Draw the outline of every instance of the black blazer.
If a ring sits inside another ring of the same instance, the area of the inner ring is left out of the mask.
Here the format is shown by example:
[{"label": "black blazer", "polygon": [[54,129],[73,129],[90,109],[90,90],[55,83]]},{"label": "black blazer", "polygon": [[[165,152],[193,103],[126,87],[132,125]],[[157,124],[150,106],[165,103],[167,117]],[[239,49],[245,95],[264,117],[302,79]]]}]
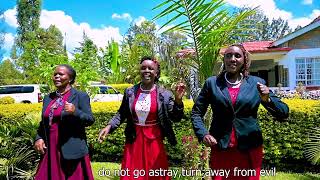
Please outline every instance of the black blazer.
[{"label": "black blazer", "polygon": [[[67,101],[75,105],[75,110],[74,114],[68,113],[63,110],[61,116],[61,120],[59,126],[59,142],[61,149],[62,154],[64,159],[77,159],[82,157],[88,154],[88,148],[87,144],[86,139],[85,127],[93,124],[94,120],[90,104],[90,99],[87,93],[82,92],[76,90],[72,88],[70,93],[71,93]],[[45,140],[46,145],[49,146],[49,124],[48,119],[44,119],[44,113],[48,106],[50,102],[55,96],[55,91],[46,96],[43,101],[42,117],[36,138],[36,140],[41,139]]]},{"label": "black blazer", "polygon": [[[195,133],[199,140],[202,141],[205,135],[210,133],[218,142],[218,147],[221,149],[227,149],[232,130],[232,126],[234,126],[238,143],[238,148],[243,150],[262,145],[263,142],[262,135],[257,119],[257,114],[260,103],[275,117],[283,119],[288,117],[289,107],[270,91],[269,95],[271,102],[262,102],[257,89],[257,81],[265,85],[265,81],[259,77],[251,76],[245,77],[242,84],[241,84],[235,107],[234,108],[228,91],[228,88],[223,76],[215,76],[207,79],[193,107],[191,117]],[[210,103],[213,113],[211,126],[209,132],[207,130],[203,122],[203,117]]]},{"label": "black blazer", "polygon": [[[183,116],[183,104],[181,105],[176,104],[174,101],[172,92],[157,86],[157,108],[158,119],[162,133],[168,139],[169,143],[173,145],[177,144],[174,132],[172,126],[172,121],[176,122],[181,120]],[[111,119],[109,123],[107,123],[111,125],[111,132],[118,128],[122,122],[126,119],[127,123],[125,130],[126,142],[129,143],[133,143],[136,137],[134,121],[131,108],[138,90],[141,84],[137,84],[125,90],[124,97],[122,101],[121,105],[116,115]]]}]

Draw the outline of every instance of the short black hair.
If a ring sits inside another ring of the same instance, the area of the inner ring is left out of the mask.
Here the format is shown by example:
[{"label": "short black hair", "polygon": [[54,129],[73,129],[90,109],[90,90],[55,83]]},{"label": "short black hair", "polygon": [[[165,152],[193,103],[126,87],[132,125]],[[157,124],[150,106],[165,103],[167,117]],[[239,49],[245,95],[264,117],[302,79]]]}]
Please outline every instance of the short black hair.
[{"label": "short black hair", "polygon": [[142,63],[142,62],[146,60],[150,60],[154,62],[157,66],[158,72],[157,71],[157,76],[155,78],[155,82],[158,82],[160,77],[161,72],[160,68],[160,64],[157,60],[156,58],[148,56],[145,56],[141,58],[140,63],[141,65]]},{"label": "short black hair", "polygon": [[64,67],[68,69],[68,73],[71,79],[70,82],[70,84],[74,84],[76,77],[76,73],[75,69],[71,66],[67,64],[61,64],[56,67]]}]

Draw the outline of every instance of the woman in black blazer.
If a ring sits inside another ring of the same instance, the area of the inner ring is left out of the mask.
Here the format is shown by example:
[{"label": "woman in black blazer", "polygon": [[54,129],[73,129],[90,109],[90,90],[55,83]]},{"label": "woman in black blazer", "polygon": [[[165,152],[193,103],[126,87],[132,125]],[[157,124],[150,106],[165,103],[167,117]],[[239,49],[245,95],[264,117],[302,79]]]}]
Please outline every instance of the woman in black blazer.
[{"label": "woman in black blazer", "polygon": [[[248,53],[241,44],[228,46],[224,53],[223,64],[223,70],[218,76],[214,76],[207,79],[193,107],[191,117],[195,133],[199,140],[204,142],[206,145],[211,147],[210,167],[213,169],[223,169],[229,171],[229,175],[222,177],[214,177],[214,179],[224,179],[232,177],[232,179],[259,179],[263,155],[262,142],[263,144],[262,134],[257,119],[257,114],[260,103],[274,116],[278,118],[287,118],[289,110],[287,105],[271,92],[265,84],[265,81],[261,78],[249,75],[249,69],[250,63]],[[203,117],[206,112],[209,105],[212,107],[212,121],[209,132],[205,127],[203,121]],[[242,172],[243,169],[252,171]]]},{"label": "woman in black blazer", "polygon": [[71,66],[64,64],[56,66],[52,80],[57,89],[57,91],[45,96],[43,103],[42,116],[35,143],[35,150],[42,154],[35,178],[37,180],[78,180],[80,179],[93,180],[93,176],[90,163],[86,138],[85,127],[93,124],[94,120],[91,109],[89,96],[86,93],[78,91],[72,88],[72,84],[74,83],[76,76],[76,72]]},{"label": "woman in black blazer", "polygon": [[139,177],[139,179],[170,179],[170,177],[165,173],[159,176],[149,176],[149,172],[162,169],[167,171],[168,165],[167,155],[164,147],[163,140],[165,136],[170,144],[174,145],[177,143],[172,126],[172,121],[180,121],[183,115],[183,105],[182,98],[185,91],[185,87],[183,83],[178,84],[175,91],[175,98],[173,98],[172,92],[158,86],[157,82],[160,76],[160,65],[158,61],[150,57],[145,57],[141,59],[140,66],[140,70],[141,82],[125,90],[125,94],[120,107],[117,113],[110,121],[106,127],[102,129],[99,135],[99,141],[102,142],[108,134],[117,129],[126,119],[126,126],[125,131],[126,141],[122,163],[122,169],[130,172],[125,176],[121,176],[120,179],[135,179]]}]

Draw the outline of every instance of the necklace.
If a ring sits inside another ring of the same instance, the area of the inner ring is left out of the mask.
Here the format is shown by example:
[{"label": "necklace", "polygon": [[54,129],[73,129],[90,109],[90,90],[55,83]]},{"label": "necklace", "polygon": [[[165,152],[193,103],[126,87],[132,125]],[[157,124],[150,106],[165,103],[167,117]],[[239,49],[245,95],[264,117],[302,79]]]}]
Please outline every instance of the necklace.
[{"label": "necklace", "polygon": [[142,88],[142,84],[140,84],[140,90],[144,92],[148,92],[152,91],[155,87],[155,85],[153,85],[151,89],[147,90],[146,90]]},{"label": "necklace", "polygon": [[241,84],[241,82],[243,79],[243,75],[244,74],[240,73],[241,78],[238,80],[238,79],[234,82],[233,83],[228,80],[227,77],[227,71],[224,75],[224,77],[227,83],[231,85],[238,85],[240,82]]}]

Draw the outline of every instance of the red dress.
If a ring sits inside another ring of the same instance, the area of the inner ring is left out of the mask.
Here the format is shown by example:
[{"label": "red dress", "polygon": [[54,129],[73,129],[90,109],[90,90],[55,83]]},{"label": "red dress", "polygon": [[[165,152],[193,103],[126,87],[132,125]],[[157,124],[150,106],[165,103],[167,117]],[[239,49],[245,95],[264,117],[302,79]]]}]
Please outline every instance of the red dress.
[{"label": "red dress", "polygon": [[[225,150],[220,150],[217,146],[211,147],[211,154],[210,165],[211,169],[218,170],[230,170],[228,178],[225,176],[219,176],[211,177],[215,180],[229,179],[236,180],[260,180],[260,171],[262,163],[263,155],[263,150],[262,145],[256,148],[250,149],[247,151],[239,151],[237,148],[237,140],[235,130],[233,126],[228,148]],[[235,106],[236,101],[240,88],[228,88],[229,92],[232,102],[233,106]]]},{"label": "red dress", "polygon": [[[93,180],[93,176],[91,168],[89,155],[87,155],[82,158],[74,160],[67,160],[62,157],[61,154],[59,142],[59,127],[61,115],[62,109],[63,111],[64,106],[63,104],[53,111],[53,116],[52,123],[50,127],[49,140],[48,138],[49,144],[46,144],[47,148],[46,152],[41,159],[35,176],[35,180]],[[44,119],[49,119],[50,110],[58,98],[54,98],[49,104],[44,114]],[[67,100],[70,95],[70,91],[64,95],[62,99],[63,103]]]},{"label": "red dress", "polygon": [[123,180],[129,180],[133,179],[144,180],[150,179],[155,180],[166,180],[171,178],[164,174],[157,176],[153,176],[155,171],[156,170],[168,170],[168,163],[166,151],[163,142],[163,137],[159,126],[157,120],[157,93],[155,88],[149,92],[143,92],[140,88],[138,91],[132,107],[134,113],[133,114],[135,120],[136,139],[132,144],[128,143],[125,144],[124,153],[122,163],[122,170],[129,172],[129,176],[121,176],[120,179]]}]

